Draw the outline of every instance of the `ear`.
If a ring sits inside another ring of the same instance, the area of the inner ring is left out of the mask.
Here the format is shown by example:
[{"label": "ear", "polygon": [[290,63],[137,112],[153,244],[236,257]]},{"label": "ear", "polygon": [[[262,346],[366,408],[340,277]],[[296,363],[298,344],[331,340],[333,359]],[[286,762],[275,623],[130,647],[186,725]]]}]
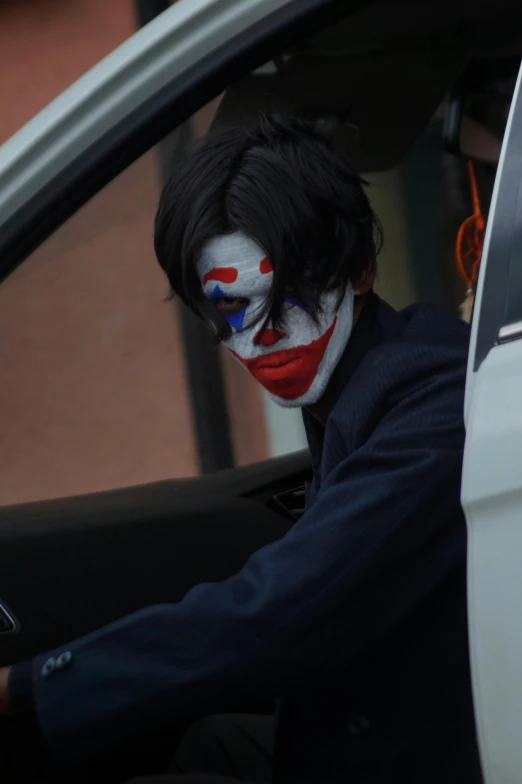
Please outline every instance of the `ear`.
[{"label": "ear", "polygon": [[370,292],[373,288],[375,281],[377,269],[376,263],[374,260],[352,285],[354,290],[355,295],[364,295]]}]

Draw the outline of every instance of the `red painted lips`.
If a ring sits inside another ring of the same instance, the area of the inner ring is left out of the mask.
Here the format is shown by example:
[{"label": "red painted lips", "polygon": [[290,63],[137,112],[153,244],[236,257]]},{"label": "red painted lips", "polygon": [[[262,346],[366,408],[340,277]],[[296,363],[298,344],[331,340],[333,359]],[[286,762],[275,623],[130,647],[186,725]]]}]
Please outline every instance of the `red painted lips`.
[{"label": "red painted lips", "polygon": [[240,361],[266,390],[276,396],[291,400],[299,398],[306,393],[311,386],[335,328],[337,317],[335,317],[329,329],[318,339],[308,344],[278,351],[274,351],[251,359],[244,359],[231,349],[232,354]]}]

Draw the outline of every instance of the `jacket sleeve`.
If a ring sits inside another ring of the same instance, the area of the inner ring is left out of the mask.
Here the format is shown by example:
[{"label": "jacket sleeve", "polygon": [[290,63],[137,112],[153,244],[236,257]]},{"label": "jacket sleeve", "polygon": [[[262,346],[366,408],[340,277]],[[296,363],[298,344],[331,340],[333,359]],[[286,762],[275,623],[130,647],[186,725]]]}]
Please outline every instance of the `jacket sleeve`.
[{"label": "jacket sleeve", "polygon": [[8,684],[10,699],[14,715],[22,717],[30,721],[34,719],[35,714],[34,705],[34,699],[32,687],[32,667],[30,661],[24,661],[12,667],[9,675]]},{"label": "jacket sleeve", "polygon": [[[313,505],[284,538],[256,552],[238,574],[220,583],[196,585],[179,604],[154,606],[124,618],[61,649],[36,658],[33,664],[33,696],[42,732],[55,756],[65,761],[101,751],[162,722],[222,710],[225,703],[247,696],[295,694],[384,635],[463,563],[466,532],[459,501],[464,432],[462,417],[462,377],[455,383],[423,382],[402,393],[400,401],[385,413],[365,444],[340,463],[324,482]],[[48,667],[67,651],[64,667]]]}]

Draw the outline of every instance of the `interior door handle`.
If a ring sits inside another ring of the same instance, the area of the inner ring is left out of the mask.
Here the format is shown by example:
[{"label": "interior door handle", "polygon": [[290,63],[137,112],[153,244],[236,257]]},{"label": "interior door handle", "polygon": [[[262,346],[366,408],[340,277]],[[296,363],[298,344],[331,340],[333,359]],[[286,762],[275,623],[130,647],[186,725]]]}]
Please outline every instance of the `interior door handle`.
[{"label": "interior door handle", "polygon": [[0,635],[8,634],[12,634],[18,630],[18,624],[15,617],[0,598]]},{"label": "interior door handle", "polygon": [[501,327],[498,333],[498,343],[505,343],[514,340],[520,339],[522,336],[522,322],[520,321],[514,323],[508,324]]}]

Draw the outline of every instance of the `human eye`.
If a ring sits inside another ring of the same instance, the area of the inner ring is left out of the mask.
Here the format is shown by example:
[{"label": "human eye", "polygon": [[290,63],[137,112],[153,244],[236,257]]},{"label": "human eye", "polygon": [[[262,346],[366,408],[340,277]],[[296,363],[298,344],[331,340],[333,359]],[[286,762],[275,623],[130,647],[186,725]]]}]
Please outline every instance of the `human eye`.
[{"label": "human eye", "polygon": [[214,303],[217,307],[220,310],[225,314],[231,314],[239,312],[248,306],[249,300],[243,297],[228,297],[224,296],[214,299]]}]

